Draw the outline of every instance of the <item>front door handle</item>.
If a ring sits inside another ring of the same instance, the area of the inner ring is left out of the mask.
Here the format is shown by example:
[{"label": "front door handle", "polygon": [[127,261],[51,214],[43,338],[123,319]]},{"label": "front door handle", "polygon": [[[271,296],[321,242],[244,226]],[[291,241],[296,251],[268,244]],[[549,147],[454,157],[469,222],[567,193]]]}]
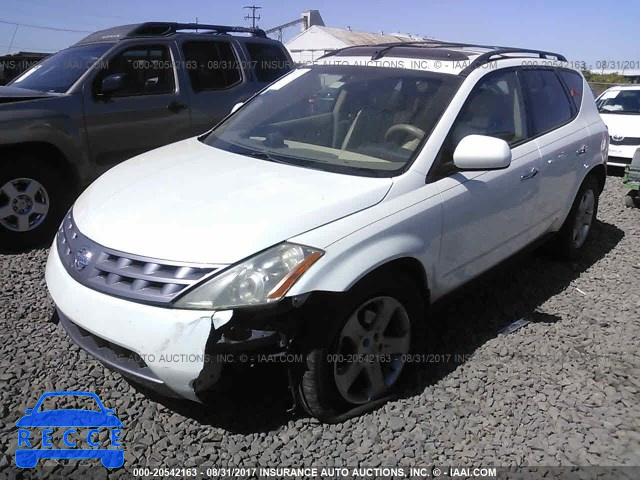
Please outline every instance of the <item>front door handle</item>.
[{"label": "front door handle", "polygon": [[534,167],[534,168],[531,169],[530,172],[521,176],[521,181],[523,181],[534,178],[539,172],[539,169]]},{"label": "front door handle", "polygon": [[583,155],[587,152],[588,148],[586,145],[583,145],[580,149],[576,151],[576,154],[579,156]]},{"label": "front door handle", "polygon": [[182,110],[187,108],[187,105],[174,100],[167,105],[167,107],[171,112],[176,113],[177,113]]}]

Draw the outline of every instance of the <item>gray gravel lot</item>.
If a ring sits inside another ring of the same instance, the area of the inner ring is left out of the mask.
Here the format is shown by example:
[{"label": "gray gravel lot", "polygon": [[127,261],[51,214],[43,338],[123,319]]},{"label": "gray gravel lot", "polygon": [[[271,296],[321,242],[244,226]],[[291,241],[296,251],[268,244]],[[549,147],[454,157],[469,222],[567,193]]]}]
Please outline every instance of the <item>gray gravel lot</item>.
[{"label": "gray gravel lot", "polygon": [[[320,425],[314,420],[285,412],[290,403],[283,368],[267,365],[234,379],[232,388],[208,406],[148,397],[86,355],[67,338],[62,327],[49,322],[53,306],[43,282],[46,249],[0,258],[0,419],[0,470],[14,464],[13,454],[17,444],[16,420],[47,390],[94,390],[124,423],[123,438],[126,468],[150,466],[276,466],[485,464],[508,465],[640,465],[640,217],[640,209],[625,209],[620,178],[611,176],[602,198],[598,222],[586,257],[576,263],[558,263],[537,252],[522,255],[433,308],[424,351],[436,354],[426,363],[412,365],[407,380],[412,385],[399,400],[388,403],[376,411],[337,425]],[[511,334],[498,334],[500,329],[522,317],[532,322]],[[64,474],[84,468],[75,462],[64,467]]]}]

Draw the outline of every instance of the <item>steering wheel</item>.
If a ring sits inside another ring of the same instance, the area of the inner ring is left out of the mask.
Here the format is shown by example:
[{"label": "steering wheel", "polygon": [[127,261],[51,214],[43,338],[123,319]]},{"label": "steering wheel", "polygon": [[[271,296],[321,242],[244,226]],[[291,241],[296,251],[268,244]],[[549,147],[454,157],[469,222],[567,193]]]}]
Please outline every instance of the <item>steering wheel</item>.
[{"label": "steering wheel", "polygon": [[409,124],[401,123],[402,124],[397,124],[388,129],[386,133],[384,139],[386,143],[391,137],[401,132],[406,134],[414,138],[421,138],[425,135],[424,131],[417,127]]}]

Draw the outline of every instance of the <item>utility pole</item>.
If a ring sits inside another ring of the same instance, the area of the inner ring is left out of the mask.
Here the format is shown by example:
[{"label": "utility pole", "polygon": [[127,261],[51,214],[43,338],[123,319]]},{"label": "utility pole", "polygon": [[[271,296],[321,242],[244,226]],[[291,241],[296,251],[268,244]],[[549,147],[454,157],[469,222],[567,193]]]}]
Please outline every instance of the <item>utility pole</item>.
[{"label": "utility pole", "polygon": [[251,20],[252,22],[252,28],[256,28],[256,21],[261,19],[260,15],[256,15],[256,11],[263,8],[259,6],[252,5],[250,6],[245,6],[244,9],[250,9],[252,13],[245,16],[245,20]]}]

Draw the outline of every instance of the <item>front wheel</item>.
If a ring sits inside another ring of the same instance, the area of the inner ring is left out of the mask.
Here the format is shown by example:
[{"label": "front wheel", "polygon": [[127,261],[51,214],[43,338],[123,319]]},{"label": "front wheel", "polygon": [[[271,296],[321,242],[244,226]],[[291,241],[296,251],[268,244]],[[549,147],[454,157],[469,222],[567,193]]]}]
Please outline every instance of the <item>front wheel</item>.
[{"label": "front wheel", "polygon": [[20,154],[2,165],[0,173],[0,251],[17,251],[50,243],[69,204],[72,197],[68,179],[59,170],[44,162],[27,154]]},{"label": "front wheel", "polygon": [[348,418],[350,412],[364,410],[389,396],[398,383],[406,362],[406,358],[417,338],[417,327],[423,320],[423,309],[422,298],[418,289],[409,278],[389,274],[367,279],[348,292],[342,306],[335,313],[335,317],[327,322],[331,331],[327,335],[325,345],[313,349],[307,353],[305,368],[299,387],[301,402],[307,412],[322,421],[340,421],[340,417]]},{"label": "front wheel", "polygon": [[640,195],[639,195],[637,190],[631,190],[625,197],[625,205],[627,208],[640,207]]}]

